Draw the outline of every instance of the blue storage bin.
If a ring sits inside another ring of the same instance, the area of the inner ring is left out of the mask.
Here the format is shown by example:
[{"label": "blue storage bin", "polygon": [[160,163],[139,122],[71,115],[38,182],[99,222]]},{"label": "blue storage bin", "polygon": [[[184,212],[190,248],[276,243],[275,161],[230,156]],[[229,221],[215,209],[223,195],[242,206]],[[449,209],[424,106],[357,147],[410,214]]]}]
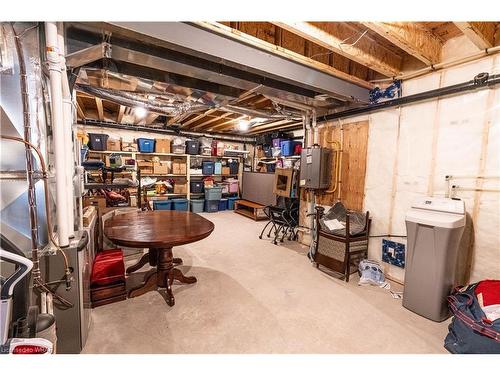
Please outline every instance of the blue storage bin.
[{"label": "blue storage bin", "polygon": [[205,212],[218,212],[219,206],[219,200],[205,200]]},{"label": "blue storage bin", "polygon": [[203,161],[202,164],[202,174],[205,175],[212,175],[214,174],[215,164],[213,161]]},{"label": "blue storage bin", "polygon": [[188,211],[189,207],[188,209],[189,204],[188,200],[183,198],[179,198],[177,199],[172,199],[173,207],[174,210],[179,211]]},{"label": "blue storage bin", "polygon": [[219,211],[223,211],[227,209],[227,207],[228,199],[224,198],[219,201]]},{"label": "blue storage bin", "polygon": [[222,163],[220,162],[215,162],[214,165],[214,174],[218,175],[222,174]]},{"label": "blue storage bin", "polygon": [[190,204],[191,202],[191,212],[195,213],[199,213],[204,211],[204,204],[205,200],[203,199],[191,199]]},{"label": "blue storage bin", "polygon": [[153,201],[153,209],[156,210],[171,210],[172,208],[172,201],[170,200],[157,200]]},{"label": "blue storage bin", "polygon": [[234,202],[240,198],[236,197],[228,197],[227,200],[228,198],[227,205],[227,209],[230,210],[234,210]]},{"label": "blue storage bin", "polygon": [[138,138],[137,141],[138,148],[139,152],[149,153],[153,153],[155,149],[155,139],[142,138]]},{"label": "blue storage bin", "polygon": [[208,200],[220,200],[222,197],[222,187],[217,187],[207,188],[206,186],[205,191],[205,199]]},{"label": "blue storage bin", "polygon": [[292,156],[294,153],[294,149],[296,142],[292,140],[286,140],[281,143],[281,152],[282,156]]}]

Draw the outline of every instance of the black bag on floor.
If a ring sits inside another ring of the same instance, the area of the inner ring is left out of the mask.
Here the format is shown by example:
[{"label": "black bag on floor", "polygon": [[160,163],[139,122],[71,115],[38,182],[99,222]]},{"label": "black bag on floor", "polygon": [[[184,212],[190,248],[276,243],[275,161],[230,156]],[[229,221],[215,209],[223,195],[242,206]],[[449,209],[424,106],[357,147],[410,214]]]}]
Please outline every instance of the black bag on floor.
[{"label": "black bag on floor", "polygon": [[454,315],[451,323],[448,328],[449,332],[444,341],[444,347],[450,352],[454,354],[500,354],[500,318],[490,323],[487,319],[478,302],[474,291],[478,283],[469,285],[465,290],[460,290],[456,289],[453,294],[448,297],[448,301],[450,309]]}]

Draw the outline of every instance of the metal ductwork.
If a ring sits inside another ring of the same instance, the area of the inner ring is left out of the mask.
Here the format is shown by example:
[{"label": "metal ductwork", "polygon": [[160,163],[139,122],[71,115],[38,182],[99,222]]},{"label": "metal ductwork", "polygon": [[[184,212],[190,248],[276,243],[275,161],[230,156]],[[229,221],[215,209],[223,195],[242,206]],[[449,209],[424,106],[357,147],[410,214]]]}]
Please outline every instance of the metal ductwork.
[{"label": "metal ductwork", "polygon": [[[177,83],[185,87],[204,87],[204,90],[221,94],[225,93],[234,95],[234,90],[247,91],[261,84],[258,92],[271,98],[277,98],[302,105],[328,109],[338,106],[342,102],[368,102],[368,89],[279,56],[222,36],[193,24],[178,22],[125,22],[123,23],[67,23],[66,33],[68,40],[68,50],[71,54],[67,58],[67,65],[74,68],[84,65],[95,64],[102,67],[108,66],[121,73]],[[330,101],[320,100],[322,93],[334,98]],[[110,44],[104,43],[102,35],[108,35]]]}]

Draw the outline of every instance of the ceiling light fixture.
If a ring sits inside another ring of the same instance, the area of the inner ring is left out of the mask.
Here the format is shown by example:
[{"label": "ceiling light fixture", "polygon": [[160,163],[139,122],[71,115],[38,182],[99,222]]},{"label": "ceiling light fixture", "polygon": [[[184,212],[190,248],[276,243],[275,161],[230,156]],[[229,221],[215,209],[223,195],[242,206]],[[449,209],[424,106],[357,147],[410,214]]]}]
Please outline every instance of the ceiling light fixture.
[{"label": "ceiling light fixture", "polygon": [[239,130],[244,131],[248,130],[250,125],[249,121],[245,120],[241,120],[238,122],[238,126]]},{"label": "ceiling light fixture", "polygon": [[143,107],[136,107],[135,110],[135,114],[138,118],[142,118],[146,116],[147,112],[147,110]]}]

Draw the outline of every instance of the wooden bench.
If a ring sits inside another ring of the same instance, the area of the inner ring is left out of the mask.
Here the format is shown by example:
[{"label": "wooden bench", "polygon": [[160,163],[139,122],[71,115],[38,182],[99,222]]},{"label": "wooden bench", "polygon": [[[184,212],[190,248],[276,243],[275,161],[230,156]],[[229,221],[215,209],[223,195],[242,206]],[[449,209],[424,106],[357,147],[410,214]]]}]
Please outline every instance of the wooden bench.
[{"label": "wooden bench", "polygon": [[234,204],[234,212],[238,213],[245,216],[249,217],[257,221],[264,220],[268,219],[263,210],[265,206],[257,203],[245,200],[236,200]]}]

